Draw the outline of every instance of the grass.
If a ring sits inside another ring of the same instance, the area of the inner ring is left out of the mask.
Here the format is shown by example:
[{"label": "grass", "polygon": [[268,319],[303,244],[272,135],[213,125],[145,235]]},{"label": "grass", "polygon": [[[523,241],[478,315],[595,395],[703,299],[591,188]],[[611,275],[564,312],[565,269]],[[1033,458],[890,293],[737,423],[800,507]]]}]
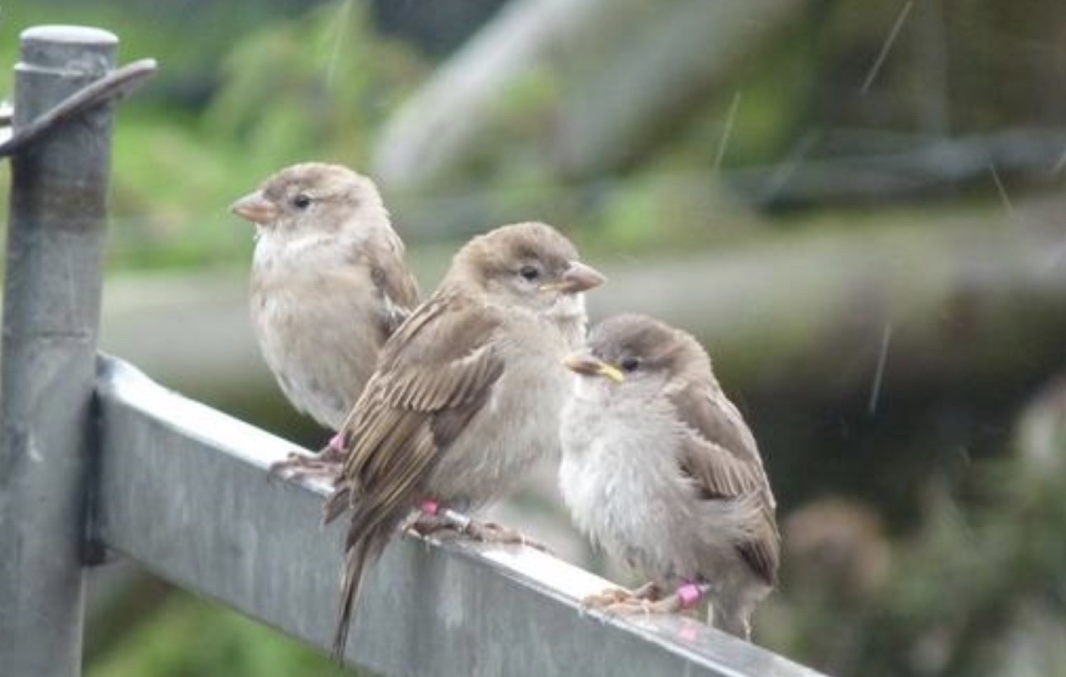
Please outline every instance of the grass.
[{"label": "grass", "polygon": [[353,674],[333,664],[324,654],[218,605],[182,592],[174,592],[168,596],[158,612],[147,622],[128,628],[121,640],[113,644],[87,666],[86,677],[129,677],[147,675],[154,677],[238,677],[244,675],[259,677],[331,677]]}]

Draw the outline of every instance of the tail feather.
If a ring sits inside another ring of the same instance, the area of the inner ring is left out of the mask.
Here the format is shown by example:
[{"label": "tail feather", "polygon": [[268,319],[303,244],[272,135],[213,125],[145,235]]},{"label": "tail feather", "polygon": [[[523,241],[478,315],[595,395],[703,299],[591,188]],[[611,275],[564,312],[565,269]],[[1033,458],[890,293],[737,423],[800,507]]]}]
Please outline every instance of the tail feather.
[{"label": "tail feather", "polygon": [[328,524],[345,512],[351,507],[351,497],[354,493],[348,482],[337,486],[326,502],[323,513],[323,523]]},{"label": "tail feather", "polygon": [[349,533],[342,582],[337,626],[334,637],[332,656],[338,663],[342,662],[348,638],[353,613],[357,606],[362,586],[370,565],[380,557],[399,521],[397,517],[389,514],[371,522],[372,510],[369,515],[357,508]]},{"label": "tail feather", "polygon": [[332,658],[339,663],[343,663],[344,652],[346,647],[354,608],[356,606],[366,571],[369,552],[368,543],[363,540],[358,542],[347,552],[343,576],[341,597],[338,612],[338,619],[333,641]]}]

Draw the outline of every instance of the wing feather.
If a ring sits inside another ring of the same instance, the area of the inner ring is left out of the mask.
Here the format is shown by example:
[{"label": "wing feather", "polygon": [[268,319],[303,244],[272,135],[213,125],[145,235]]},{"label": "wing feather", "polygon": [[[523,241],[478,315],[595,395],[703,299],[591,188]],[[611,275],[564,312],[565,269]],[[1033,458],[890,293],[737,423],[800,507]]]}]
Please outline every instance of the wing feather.
[{"label": "wing feather", "polygon": [[347,459],[324,512],[327,522],[348,511],[352,514],[346,540],[347,560],[335,650],[341,651],[367,566],[379,556],[392,533],[424,491],[423,485],[439,455],[446,453],[465,425],[491,396],[493,388],[503,372],[504,364],[492,346],[492,335],[501,323],[495,312],[458,295],[438,294],[414,311],[384,345],[375,374],[371,378],[344,427],[345,439],[350,440]]},{"label": "wing feather", "polygon": [[700,497],[705,500],[755,500],[756,516],[748,537],[736,544],[737,552],[757,576],[771,585],[775,585],[780,556],[780,544],[774,516],[775,502],[754,438],[737,409],[720,391],[707,385],[692,384],[671,394],[669,398],[688,433],[682,444],[679,460],[682,472],[696,484]]}]

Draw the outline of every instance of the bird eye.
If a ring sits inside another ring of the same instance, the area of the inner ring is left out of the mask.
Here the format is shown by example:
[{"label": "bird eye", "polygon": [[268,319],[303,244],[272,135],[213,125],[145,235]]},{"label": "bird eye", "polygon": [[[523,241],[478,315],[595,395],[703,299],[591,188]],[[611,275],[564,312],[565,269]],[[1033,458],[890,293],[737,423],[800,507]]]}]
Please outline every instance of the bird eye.
[{"label": "bird eye", "polygon": [[299,193],[291,199],[291,204],[298,209],[303,210],[310,206],[312,199],[305,193]]},{"label": "bird eye", "polygon": [[630,356],[623,359],[620,364],[623,371],[628,372],[634,372],[639,368],[640,364],[639,358]]},{"label": "bird eye", "polygon": [[540,270],[536,266],[530,265],[526,265],[519,269],[519,273],[526,281],[534,281],[540,277]]}]

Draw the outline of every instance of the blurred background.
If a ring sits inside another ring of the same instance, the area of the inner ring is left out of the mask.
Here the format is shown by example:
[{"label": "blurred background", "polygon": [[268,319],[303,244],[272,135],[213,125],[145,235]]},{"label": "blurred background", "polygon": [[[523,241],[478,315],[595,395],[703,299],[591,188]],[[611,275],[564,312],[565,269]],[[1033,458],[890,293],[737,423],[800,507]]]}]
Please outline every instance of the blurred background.
[{"label": "blurred background", "polygon": [[[756,614],[756,642],[803,663],[840,675],[1066,675],[1066,5],[1058,0],[888,0],[874,4],[840,0],[276,0],[264,1],[26,0],[5,4],[0,19],[2,91],[9,95],[20,30],[39,23],[83,23],[110,29],[122,37],[122,61],[152,56],[162,63],[158,78],[119,110],[114,157],[109,264],[101,342],[166,385],[313,448],[328,435],[289,409],[258,356],[247,320],[246,288],[253,229],[228,214],[228,205],[282,165],[309,159],[338,160],[378,180],[425,290],[432,290],[455,248],[470,235],[513,220],[540,219],[561,226],[611,281],[588,299],[594,318],[625,310],[645,311],[696,333],[712,355],[720,379],[757,434],[779,502],[785,557],[780,588]],[[253,623],[120,565],[94,572],[87,673],[90,677],[339,674],[324,658]],[[550,543],[562,556],[631,584],[630,574],[601,559],[570,531],[546,471],[498,515]]]}]

